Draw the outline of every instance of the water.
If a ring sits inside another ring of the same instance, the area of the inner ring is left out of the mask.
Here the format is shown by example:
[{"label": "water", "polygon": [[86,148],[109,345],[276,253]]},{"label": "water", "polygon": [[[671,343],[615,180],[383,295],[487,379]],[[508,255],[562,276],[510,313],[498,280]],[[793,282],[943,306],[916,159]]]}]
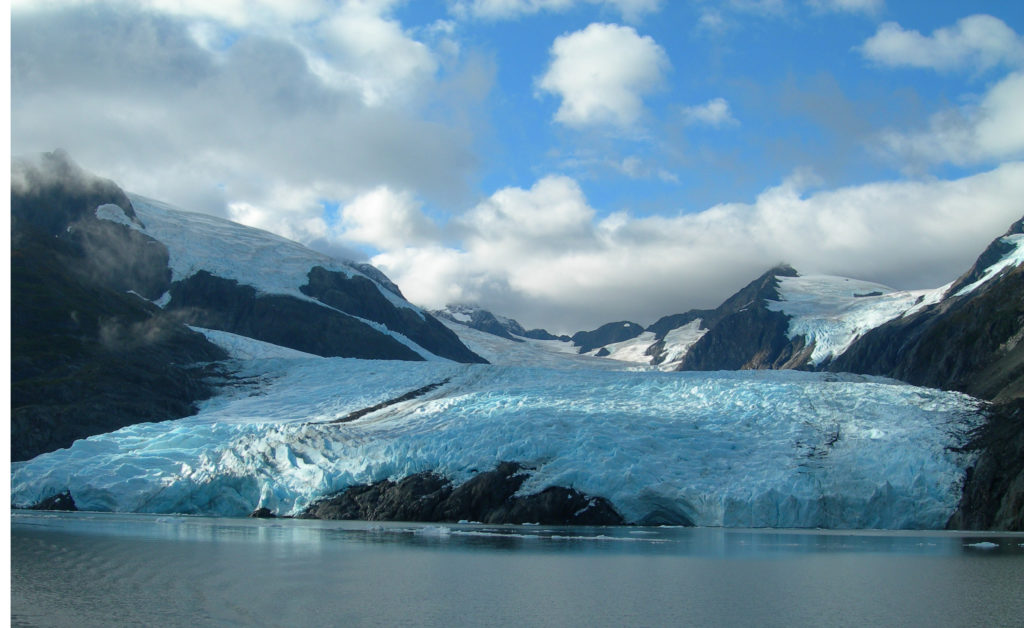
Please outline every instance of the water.
[{"label": "water", "polygon": [[911,626],[1024,626],[1024,534],[847,532],[661,528],[567,528],[535,526],[392,524],[81,513],[13,512],[11,530],[11,617],[14,626],[205,625],[248,626]]}]

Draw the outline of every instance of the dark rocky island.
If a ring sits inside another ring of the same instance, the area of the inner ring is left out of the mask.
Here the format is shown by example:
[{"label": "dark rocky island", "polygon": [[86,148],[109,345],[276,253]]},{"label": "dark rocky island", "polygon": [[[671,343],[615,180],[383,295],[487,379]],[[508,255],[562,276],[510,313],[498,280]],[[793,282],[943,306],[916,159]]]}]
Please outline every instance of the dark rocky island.
[{"label": "dark rocky island", "polygon": [[550,487],[536,494],[521,496],[515,495],[530,473],[516,462],[502,462],[495,470],[479,473],[457,487],[445,478],[431,472],[419,473],[397,481],[385,480],[368,485],[354,486],[311,505],[300,514],[299,518],[382,521],[447,522],[469,521],[492,524],[513,524],[536,523],[547,525],[621,525],[626,523],[605,498],[587,496],[572,488]]}]

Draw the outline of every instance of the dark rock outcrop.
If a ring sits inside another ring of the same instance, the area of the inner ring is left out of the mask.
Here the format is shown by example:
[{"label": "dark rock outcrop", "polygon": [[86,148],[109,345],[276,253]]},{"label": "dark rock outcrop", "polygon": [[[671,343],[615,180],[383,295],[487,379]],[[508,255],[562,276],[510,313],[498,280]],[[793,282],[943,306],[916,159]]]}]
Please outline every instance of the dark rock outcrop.
[{"label": "dark rock outcrop", "polygon": [[432,311],[432,315],[438,318],[451,321],[490,334],[517,342],[522,342],[523,338],[542,340],[552,340],[569,341],[569,336],[556,336],[543,329],[537,329],[525,330],[519,322],[513,319],[496,315],[491,312],[478,307],[466,305],[448,305],[444,309]]},{"label": "dark rock outcrop", "polygon": [[594,330],[577,332],[571,336],[572,342],[579,347],[579,353],[586,353],[610,344],[621,342],[635,338],[644,332],[644,328],[636,323],[625,321],[608,323]]},{"label": "dark rock outcrop", "polygon": [[37,503],[28,507],[27,509],[34,510],[63,511],[76,511],[78,510],[70,491],[65,491],[44,499]]},{"label": "dark rock outcrop", "polygon": [[979,456],[974,466],[968,471],[961,500],[956,511],[947,524],[947,529],[998,530],[1024,531],[1024,400],[1019,400],[993,408],[987,423],[964,449],[971,451],[979,451]]},{"label": "dark rock outcrop", "polygon": [[524,496],[515,495],[529,474],[517,462],[502,462],[495,470],[481,473],[455,487],[449,480],[431,472],[419,473],[397,481],[385,480],[369,485],[353,486],[340,493],[312,504],[298,517],[317,519],[341,519],[383,521],[450,522],[469,521],[493,524],[512,523],[538,523],[548,525],[622,525],[624,521],[607,500],[599,497],[589,497],[571,488],[550,487],[536,494]]},{"label": "dark rock outcrop", "polygon": [[429,314],[404,307],[398,307],[385,297],[375,284],[365,277],[348,276],[343,273],[330,271],[318,266],[311,269],[308,275],[308,283],[300,288],[301,292],[345,313],[382,324],[389,329],[400,333],[436,355],[463,363],[486,363],[483,359],[465,347],[454,333]]},{"label": "dark rock outcrop", "polygon": [[572,339],[566,335],[557,335],[552,334],[546,330],[538,328],[525,331],[522,335],[523,337],[538,340],[556,340],[564,342],[568,342]]},{"label": "dark rock outcrop", "polygon": [[432,312],[433,315],[462,324],[474,329],[516,342],[523,342],[520,337],[526,333],[519,323],[511,319],[500,319],[489,311],[479,308],[467,306],[449,306],[445,309]]},{"label": "dark rock outcrop", "polygon": [[797,276],[796,271],[788,266],[780,266],[770,270],[735,294],[713,311],[703,311],[701,327],[710,330],[689,349],[677,370],[698,370],[776,369],[804,367],[812,349],[800,338],[791,340],[787,335],[790,317],[780,312],[770,311],[765,302],[779,300],[779,277]]},{"label": "dark rock outcrop", "polygon": [[159,295],[170,279],[166,249],[155,241],[123,225],[95,218],[96,207],[108,204],[118,206],[128,220],[138,221],[127,197],[114,183],[83,173],[61,153],[43,155],[38,162],[18,161],[12,162],[11,307],[11,455],[14,462],[69,445],[75,440],[140,422],[179,418],[196,412],[195,402],[209,397],[214,389],[205,381],[205,363],[228,357],[222,350],[185,326],[175,315],[164,312],[139,296]]},{"label": "dark rock outcrop", "polygon": [[[940,302],[913,314],[895,319],[868,332],[852,344],[850,348],[827,365],[828,370],[890,376],[917,385],[962,391],[983,399],[1003,402],[1024,396],[1024,325],[1024,267],[1012,267],[1005,269],[971,292],[957,296],[960,290],[981,278],[989,267],[1007,253],[1007,244],[1000,238],[987,248],[969,272],[957,281]],[[1023,221],[1016,222],[1007,235],[1021,232]]]},{"label": "dark rock outcrop", "polygon": [[226,331],[325,357],[346,357],[372,359],[424,360],[419,354],[394,338],[350,316],[298,298],[282,295],[259,294],[253,287],[201,271],[173,284],[170,289],[171,299],[165,308],[169,312],[175,312],[190,325]]}]

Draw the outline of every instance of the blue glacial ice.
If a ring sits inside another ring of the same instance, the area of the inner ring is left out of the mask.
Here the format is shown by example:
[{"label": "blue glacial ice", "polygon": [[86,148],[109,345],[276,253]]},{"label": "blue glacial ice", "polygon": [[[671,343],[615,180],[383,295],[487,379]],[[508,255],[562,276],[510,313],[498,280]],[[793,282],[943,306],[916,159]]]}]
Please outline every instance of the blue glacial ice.
[{"label": "blue glacial ice", "polygon": [[[460,482],[503,461],[519,461],[534,471],[520,492],[528,494],[556,484],[608,498],[630,522],[687,518],[698,525],[748,527],[941,528],[956,506],[968,455],[952,451],[980,421],[978,401],[960,394],[914,387],[882,378],[797,372],[675,373],[328,359],[293,354],[234,362],[246,384],[208,401],[197,415],[171,422],[141,424],[76,442],[73,446],[12,465],[12,503],[25,506],[68,488],[81,510],[244,516],[261,505],[281,514],[295,514],[317,498],[350,486],[432,470]],[[444,379],[449,381],[418,398],[388,406],[346,424],[331,421]]]}]

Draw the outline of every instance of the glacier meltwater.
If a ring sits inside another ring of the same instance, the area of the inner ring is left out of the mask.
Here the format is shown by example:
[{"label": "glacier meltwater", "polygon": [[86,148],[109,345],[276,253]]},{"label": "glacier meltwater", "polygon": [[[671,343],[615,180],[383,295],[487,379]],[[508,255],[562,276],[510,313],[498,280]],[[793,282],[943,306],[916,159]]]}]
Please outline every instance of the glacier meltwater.
[{"label": "glacier meltwater", "polygon": [[[245,359],[231,362],[235,384],[205,403],[197,415],[175,421],[141,424],[75,442],[71,447],[12,465],[12,504],[25,506],[68,489],[81,510],[242,515],[264,506],[281,515],[296,514],[316,499],[352,486],[431,470],[460,482],[503,461],[517,461],[532,471],[520,493],[529,494],[557,484],[608,498],[628,522],[684,521],[706,526],[868,528],[941,528],[956,506],[965,468],[972,460],[955,450],[981,421],[978,402],[967,396],[862,376],[796,372],[675,373],[357,360],[247,351]],[[417,398],[385,404],[418,389],[430,389]],[[380,405],[380,409],[346,422],[353,412]]]}]

